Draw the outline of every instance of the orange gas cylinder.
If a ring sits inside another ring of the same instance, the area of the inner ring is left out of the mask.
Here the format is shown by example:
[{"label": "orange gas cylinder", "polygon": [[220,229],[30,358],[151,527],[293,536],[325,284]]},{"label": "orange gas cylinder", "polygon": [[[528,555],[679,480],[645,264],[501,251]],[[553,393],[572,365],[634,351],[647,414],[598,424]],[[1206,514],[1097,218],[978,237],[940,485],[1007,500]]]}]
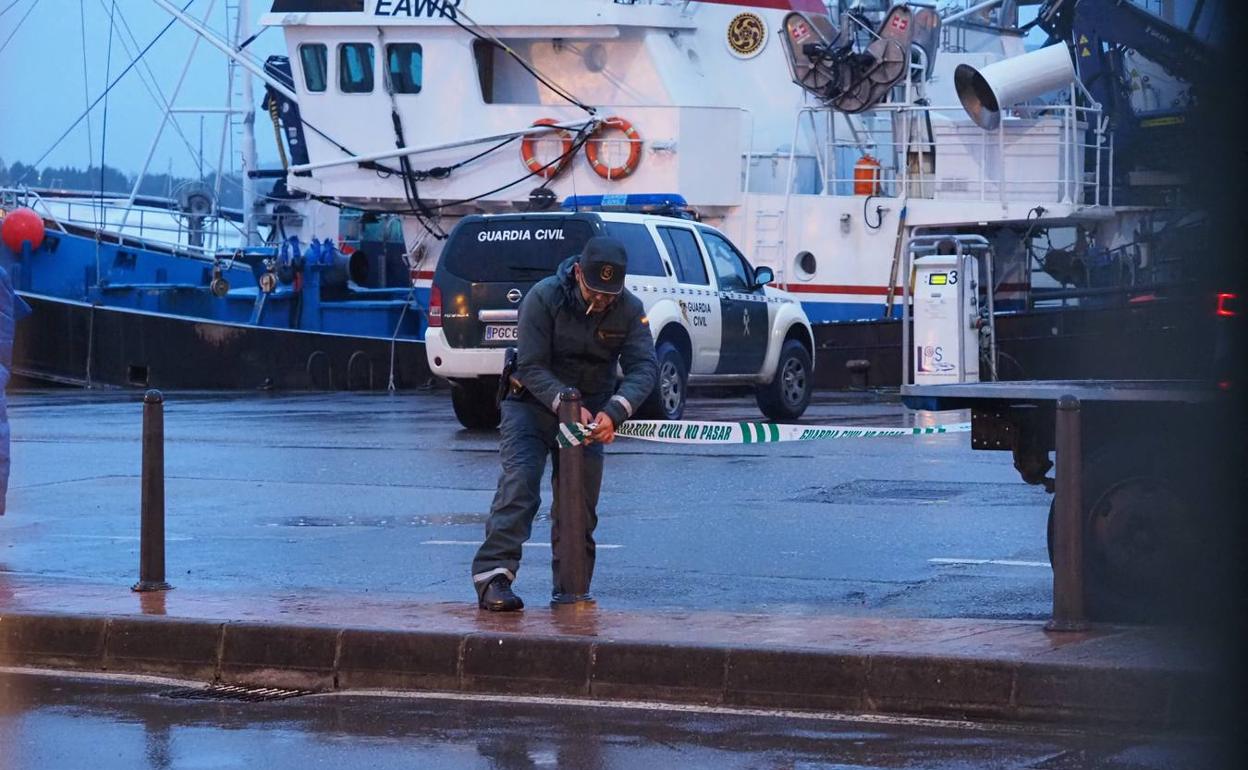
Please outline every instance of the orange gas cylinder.
[{"label": "orange gas cylinder", "polygon": [[872,155],[864,155],[855,163],[853,175],[854,183],[853,189],[855,195],[862,195],[866,196],[882,194],[881,180],[882,176],[881,164]]}]

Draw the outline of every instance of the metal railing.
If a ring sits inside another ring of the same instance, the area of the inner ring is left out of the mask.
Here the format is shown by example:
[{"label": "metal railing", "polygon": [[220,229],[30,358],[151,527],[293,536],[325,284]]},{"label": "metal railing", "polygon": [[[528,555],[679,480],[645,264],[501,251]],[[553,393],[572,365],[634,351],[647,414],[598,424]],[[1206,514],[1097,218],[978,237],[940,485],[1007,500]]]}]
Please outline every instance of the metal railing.
[{"label": "metal railing", "polygon": [[[1100,107],[1080,105],[1072,102],[1022,109],[1040,113],[1026,122],[1004,119],[997,129],[985,131],[968,121],[950,120],[949,115],[962,115],[962,107],[883,104],[875,111],[888,113],[888,119],[861,120],[825,107],[808,107],[799,111],[789,163],[812,153],[819,169],[820,191],[793,190],[791,176],[788,189],[794,193],[811,192],[826,195],[851,195],[866,182],[875,196],[1003,202],[1016,201],[1067,203],[1077,205],[1113,205],[1112,142]],[[878,163],[874,177],[854,174],[866,155]],[[849,125],[849,135],[838,129],[838,122]],[[804,132],[808,141],[800,142]]]},{"label": "metal railing", "polygon": [[106,232],[119,238],[146,242],[202,256],[210,256],[221,250],[232,249],[240,244],[242,232],[234,222],[214,216],[203,216],[201,229],[189,228],[186,216],[175,211],[133,206],[124,198],[49,198],[27,188],[0,188],[0,201],[6,207],[24,206],[34,210],[63,232],[70,226]]}]

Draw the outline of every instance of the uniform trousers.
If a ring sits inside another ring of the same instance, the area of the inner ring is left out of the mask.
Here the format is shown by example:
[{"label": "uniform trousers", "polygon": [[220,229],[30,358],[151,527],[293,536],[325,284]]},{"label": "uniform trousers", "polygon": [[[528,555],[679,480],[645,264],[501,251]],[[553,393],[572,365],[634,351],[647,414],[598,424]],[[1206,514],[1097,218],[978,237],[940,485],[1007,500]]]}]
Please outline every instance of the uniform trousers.
[{"label": "uniform trousers", "polygon": [[[520,399],[510,397],[501,404],[500,451],[502,470],[486,527],[486,536],[472,563],[473,581],[479,593],[495,575],[503,574],[514,581],[519,569],[523,545],[530,537],[533,522],[541,503],[540,491],[548,454],[553,462],[552,489],[558,488],[559,454],[556,438],[559,422],[556,415],[531,397]],[[583,490],[588,516],[586,524],[586,579],[592,578],[596,548],[593,535],[597,522],[597,507],[602,476],[604,454],[602,445],[595,443],[584,447],[584,469]],[[558,582],[558,528],[552,525],[552,564],[554,579],[552,595],[565,594]],[[606,402],[605,398],[587,398],[584,404],[594,414]],[[552,501],[552,520],[558,521],[559,501],[556,494]]]}]

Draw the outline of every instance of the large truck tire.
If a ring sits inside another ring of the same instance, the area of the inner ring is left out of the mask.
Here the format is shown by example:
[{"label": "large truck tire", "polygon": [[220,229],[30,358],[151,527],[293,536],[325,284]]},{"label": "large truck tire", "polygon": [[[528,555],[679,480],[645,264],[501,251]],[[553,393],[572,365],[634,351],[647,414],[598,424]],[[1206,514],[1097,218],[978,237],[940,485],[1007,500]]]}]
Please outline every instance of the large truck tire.
[{"label": "large truck tire", "polygon": [[[1137,436],[1094,450],[1085,459],[1083,470],[1083,565],[1085,609],[1090,620],[1110,622],[1169,622],[1186,619],[1200,613],[1199,596],[1210,575],[1204,566],[1208,534],[1197,465],[1180,442],[1157,436]],[[1052,561],[1056,499],[1050,506],[1048,525],[1049,556]]]}]

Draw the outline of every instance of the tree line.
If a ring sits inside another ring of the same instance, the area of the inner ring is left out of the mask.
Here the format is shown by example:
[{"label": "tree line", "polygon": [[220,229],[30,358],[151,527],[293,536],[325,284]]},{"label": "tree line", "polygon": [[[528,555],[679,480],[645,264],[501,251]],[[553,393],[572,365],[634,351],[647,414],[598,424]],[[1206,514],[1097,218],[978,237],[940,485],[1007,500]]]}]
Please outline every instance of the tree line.
[{"label": "tree line", "polygon": [[[99,193],[101,189],[106,193],[131,193],[137,175],[130,175],[112,166],[91,166],[84,168],[65,166],[48,166],[41,169],[16,161],[8,166],[0,157],[0,186],[21,186],[31,188],[65,190],[79,192]],[[160,197],[174,197],[183,185],[193,182],[201,182],[216,190],[217,176],[215,172],[198,179],[190,177],[172,176],[166,173],[150,173],[144,177],[139,188],[139,194]],[[242,178],[235,174],[224,174],[221,184],[219,206],[225,208],[242,208]],[[268,182],[261,182],[261,187],[267,187]]]}]

